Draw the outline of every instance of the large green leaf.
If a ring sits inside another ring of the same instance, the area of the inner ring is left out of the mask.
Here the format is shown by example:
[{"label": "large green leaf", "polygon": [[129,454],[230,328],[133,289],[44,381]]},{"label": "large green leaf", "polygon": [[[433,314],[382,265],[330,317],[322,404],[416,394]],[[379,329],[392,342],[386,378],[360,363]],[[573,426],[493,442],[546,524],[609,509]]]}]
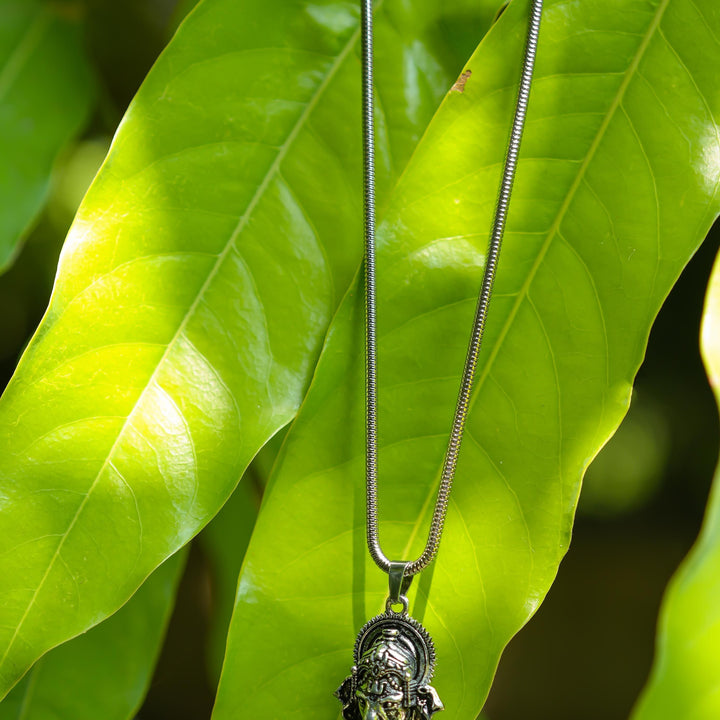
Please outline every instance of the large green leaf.
[{"label": "large green leaf", "polygon": [[211,618],[208,636],[208,667],[211,681],[215,687],[220,677],[225,651],[227,635],[234,607],[238,578],[246,550],[254,527],[263,493],[273,465],[286,434],[284,430],[276,435],[259,451],[246,471],[239,485],[218,514],[199,536],[199,540],[208,557],[211,573]]},{"label": "large green leaf", "polygon": [[133,718],[148,688],[173,604],[176,589],[184,564],[185,553],[181,552],[162,565],[120,611],[87,633],[53,650],[38,661],[22,680],[0,704],[0,720],[129,720]]},{"label": "large green leaf", "polygon": [[0,0],[0,273],[12,261],[19,242],[39,212],[47,195],[52,167],[60,150],[84,127],[93,99],[93,74],[84,53],[81,27],[71,8],[38,0]]},{"label": "large green leaf", "polygon": [[[670,583],[661,612],[656,658],[650,679],[632,716],[633,720],[714,720],[720,716],[720,470],[715,478],[703,527],[697,543]],[[703,319],[702,350],[710,382],[720,404],[720,259],[715,265],[710,281]]]},{"label": "large green leaf", "polygon": [[[434,684],[446,706],[443,718],[470,720],[480,711],[503,647],[535,611],[550,586],[567,546],[583,471],[624,415],[651,324],[661,303],[718,212],[720,88],[720,10],[714,0],[558,0],[547,2],[529,116],[503,253],[440,556],[415,585],[410,608],[435,637],[439,664]],[[518,76],[528,2],[513,2],[470,59],[464,92],[450,91],[392,197],[379,232],[378,287],[380,482],[381,542],[390,558],[416,557],[425,540],[475,302]],[[364,537],[362,302],[356,285],[338,311],[305,402],[276,465],[243,566],[214,717],[299,720],[340,715],[333,692],[350,670],[354,638],[360,626],[383,607],[387,579],[368,559]]]},{"label": "large green leaf", "polygon": [[233,609],[238,576],[246,549],[256,521],[261,492],[257,485],[258,481],[251,464],[237,488],[218,514],[199,537],[208,556],[211,573],[211,621],[208,640],[208,668],[211,681],[216,685],[219,680],[225,651],[226,639]]},{"label": "large green leaf", "polygon": [[168,24],[168,31],[171,33],[175,32],[177,28],[198,3],[198,0],[178,0]]},{"label": "large green leaf", "polygon": [[[357,7],[347,1],[206,0],[191,14],[155,66],[126,115],[106,161],[82,205],[65,246],[50,307],[0,404],[0,476],[2,480],[3,529],[0,539],[0,697],[43,652],[95,624],[122,605],[155,567],[185,543],[220,509],[258,448],[294,415],[302,399],[328,322],[358,263],[360,153]],[[439,11],[434,0],[407,5],[403,0],[383,0],[378,11],[378,56],[386,58],[376,80],[379,101],[378,176],[380,199],[400,172],[450,80],[454,53],[437,24]],[[481,35],[490,2],[468,16],[469,1],[457,0],[442,11],[473,24]]]}]

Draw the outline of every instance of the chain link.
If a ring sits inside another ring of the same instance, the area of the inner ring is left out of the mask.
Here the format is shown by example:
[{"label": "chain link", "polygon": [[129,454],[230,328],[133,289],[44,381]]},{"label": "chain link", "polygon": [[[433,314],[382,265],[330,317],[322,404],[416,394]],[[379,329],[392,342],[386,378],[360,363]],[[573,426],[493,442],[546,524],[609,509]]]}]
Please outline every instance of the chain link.
[{"label": "chain link", "polygon": [[[420,572],[431,563],[437,554],[444,526],[448,504],[467,416],[474,378],[498,261],[516,169],[532,80],[543,4],[543,0],[532,0],[522,71],[511,134],[508,144],[497,206],[495,212],[485,268],[448,445],[443,465],[439,487],[425,549],[415,561],[405,563],[404,576],[410,577]],[[362,0],[361,26],[364,172],[365,294],[366,316],[366,529],[369,552],[376,564],[385,572],[389,572],[393,564],[384,554],[379,543],[377,504],[377,411],[375,239],[374,134],[372,0]]]}]

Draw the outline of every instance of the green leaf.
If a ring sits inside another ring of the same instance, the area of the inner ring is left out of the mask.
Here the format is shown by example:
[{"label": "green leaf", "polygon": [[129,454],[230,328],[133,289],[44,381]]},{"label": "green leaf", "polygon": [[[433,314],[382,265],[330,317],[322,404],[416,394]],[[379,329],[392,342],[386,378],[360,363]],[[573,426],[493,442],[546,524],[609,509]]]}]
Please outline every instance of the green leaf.
[{"label": "green leaf", "polygon": [[55,649],[39,660],[0,705],[0,720],[131,720],[146,694],[160,649],[173,604],[177,585],[184,566],[185,553],[181,552],[168,560],[148,579],[128,603],[114,615],[87,633]]},{"label": "green leaf", "polygon": [[[294,416],[305,392],[329,321],[359,260],[360,176],[358,21],[356,4],[340,0],[314,2],[206,0],[192,12],[151,72],[126,115],[106,161],[82,205],[65,246],[50,307],[0,404],[0,464],[3,522],[0,547],[0,697],[43,652],[94,625],[122,605],[155,567],[189,540],[221,508],[259,447]],[[436,1],[385,0],[378,5],[377,56],[386,58],[378,75],[378,184],[380,201],[402,169],[451,78],[452,50],[438,27]],[[443,11],[451,18],[471,5],[460,0]],[[471,15],[480,37],[483,21]]]},{"label": "green leaf", "polygon": [[[649,329],[661,303],[719,211],[720,11],[715,0],[589,0],[579,3],[547,2],[541,35],[537,71],[514,196],[461,456],[439,557],[411,589],[411,613],[426,624],[436,643],[438,662],[434,685],[445,705],[444,720],[475,718],[481,709],[503,647],[536,610],[552,582],[568,543],[583,471],[627,411],[633,378],[643,357]],[[388,557],[413,559],[424,545],[471,324],[519,72],[529,3],[513,2],[466,66],[472,72],[462,92],[450,91],[392,197],[378,234],[380,538]],[[245,559],[214,716],[296,720],[339,716],[339,702],[331,695],[351,670],[353,641],[361,625],[384,607],[388,580],[369,560],[365,540],[362,326],[361,294],[356,284],[337,312],[307,398],[281,452]]]},{"label": "green leaf", "polygon": [[[656,657],[649,681],[632,716],[633,720],[714,720],[720,716],[720,469],[716,474],[702,530],[697,542],[670,583],[662,605],[658,636]],[[720,405],[720,259],[716,261],[709,285],[703,319],[702,338],[702,352],[710,382]]]},{"label": "green leaf", "polygon": [[176,31],[179,26],[187,16],[194,8],[198,4],[198,0],[178,0],[168,24],[168,30],[170,35]]},{"label": "green leaf", "polygon": [[252,534],[263,494],[274,463],[286,434],[285,428],[270,439],[256,455],[233,494],[220,511],[199,536],[199,540],[208,558],[211,574],[211,619],[208,636],[208,666],[211,683],[216,687],[220,678],[225,653],[226,641],[235,601],[238,578],[246,550]]},{"label": "green leaf", "polygon": [[60,151],[84,127],[93,101],[94,83],[92,72],[84,52],[81,26],[72,7],[35,0],[0,0],[0,273],[11,263],[17,251],[19,243],[41,209],[48,193],[51,170]]},{"label": "green leaf", "polygon": [[220,511],[199,536],[199,540],[208,558],[211,574],[211,620],[208,636],[208,667],[211,682],[215,688],[219,682],[225,651],[226,641],[235,601],[238,578],[246,550],[252,534],[263,494],[272,468],[286,434],[284,428],[269,440],[258,453],[246,471],[239,485]]},{"label": "green leaf", "polygon": [[246,549],[256,521],[261,493],[257,485],[258,481],[251,464],[237,488],[218,514],[200,536],[203,548],[208,555],[212,579],[211,588],[211,621],[208,642],[208,663],[210,677],[215,686],[219,680],[224,656],[227,633],[233,610],[238,577]]}]

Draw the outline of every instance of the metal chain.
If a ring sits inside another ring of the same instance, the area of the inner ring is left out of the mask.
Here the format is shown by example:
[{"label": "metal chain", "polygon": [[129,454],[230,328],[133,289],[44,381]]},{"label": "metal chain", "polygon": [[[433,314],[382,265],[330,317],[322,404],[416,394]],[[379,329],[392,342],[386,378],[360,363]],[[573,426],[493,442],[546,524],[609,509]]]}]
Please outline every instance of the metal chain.
[{"label": "metal chain", "polygon": [[[468,411],[470,398],[500,251],[525,121],[534,67],[542,10],[543,0],[532,0],[522,71],[511,134],[508,144],[499,195],[494,217],[485,270],[479,295],[448,446],[443,465],[440,483],[425,549],[415,561],[402,563],[405,577],[409,578],[423,570],[436,556],[442,535],[451,490]],[[377,406],[375,262],[374,120],[372,0],[362,0],[361,20],[364,174],[365,287],[366,319],[366,521],[367,543],[371,557],[383,571],[388,572],[394,564],[384,554],[379,544],[377,504]]]}]

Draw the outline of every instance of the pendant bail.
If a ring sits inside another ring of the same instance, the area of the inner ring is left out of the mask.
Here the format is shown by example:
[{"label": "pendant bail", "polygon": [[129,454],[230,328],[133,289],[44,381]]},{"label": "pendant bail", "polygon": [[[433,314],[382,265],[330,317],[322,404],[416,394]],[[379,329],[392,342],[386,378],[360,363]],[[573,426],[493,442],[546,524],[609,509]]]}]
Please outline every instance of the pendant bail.
[{"label": "pendant bail", "polygon": [[411,562],[404,561],[391,561],[388,572],[389,578],[389,589],[388,606],[402,604],[406,611],[408,602],[406,595],[412,581],[412,575],[406,575],[406,571]]}]

